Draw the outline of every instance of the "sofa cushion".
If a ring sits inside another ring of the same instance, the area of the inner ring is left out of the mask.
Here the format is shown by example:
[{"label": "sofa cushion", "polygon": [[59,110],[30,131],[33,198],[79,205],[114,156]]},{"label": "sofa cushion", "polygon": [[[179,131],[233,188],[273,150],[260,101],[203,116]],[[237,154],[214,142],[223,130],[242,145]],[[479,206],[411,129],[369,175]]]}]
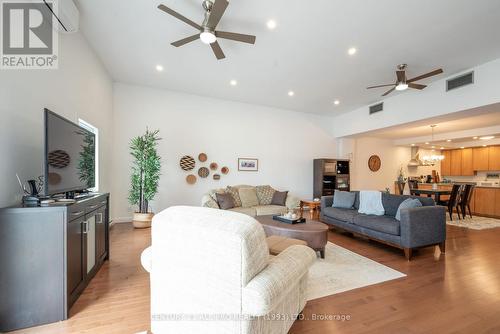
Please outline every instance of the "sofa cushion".
[{"label": "sofa cushion", "polygon": [[246,208],[255,206],[259,205],[259,201],[257,196],[256,189],[255,187],[250,187],[248,188],[240,188],[239,191],[239,195],[241,202],[241,206]]},{"label": "sofa cushion", "polygon": [[238,188],[236,187],[229,186],[226,188],[226,192],[230,194],[233,198],[235,208],[236,207],[241,207],[242,205],[238,190]]},{"label": "sofa cushion", "polygon": [[273,195],[275,191],[270,185],[263,185],[259,186],[256,186],[256,190],[258,199],[260,205],[270,205],[272,201]]},{"label": "sofa cushion", "polygon": [[269,205],[259,205],[252,208],[256,210],[256,214],[257,216],[268,215],[274,215],[283,214],[287,212],[287,208],[285,206]]},{"label": "sofa cushion", "polygon": [[280,191],[275,191],[273,195],[273,197],[271,203],[273,205],[285,206],[286,204],[286,202],[288,191],[278,192]]},{"label": "sofa cushion", "polygon": [[333,205],[331,205],[335,208],[342,208],[349,209],[353,208],[353,207],[355,200],[356,194],[351,192],[335,190],[334,195],[333,201]]},{"label": "sofa cushion", "polygon": [[385,210],[385,214],[390,216],[395,217],[398,209],[401,203],[405,200],[409,198],[413,198],[417,199],[421,202],[422,206],[434,206],[435,204],[432,198],[423,197],[419,197],[404,195],[397,195],[385,193],[382,193],[382,203]]},{"label": "sofa cushion", "polygon": [[252,208],[237,207],[227,210],[230,211],[241,213],[249,216],[254,217],[256,216],[256,212],[255,208]]},{"label": "sofa cushion", "polygon": [[387,216],[380,216],[360,214],[354,217],[353,224],[369,229],[380,232],[398,236],[400,235],[400,222],[393,217]]},{"label": "sofa cushion", "polygon": [[356,210],[350,209],[334,208],[332,207],[325,207],[322,212],[325,216],[338,220],[350,223],[353,223],[354,217],[360,214]]},{"label": "sofa cushion", "polygon": [[422,206],[421,202],[417,199],[408,198],[401,202],[400,206],[399,206],[395,216],[395,219],[399,221],[401,220],[401,211],[402,209],[406,209],[420,207]]},{"label": "sofa cushion", "polygon": [[221,194],[217,193],[216,192],[217,203],[220,208],[220,209],[227,210],[235,207],[234,202],[232,196],[228,193]]}]

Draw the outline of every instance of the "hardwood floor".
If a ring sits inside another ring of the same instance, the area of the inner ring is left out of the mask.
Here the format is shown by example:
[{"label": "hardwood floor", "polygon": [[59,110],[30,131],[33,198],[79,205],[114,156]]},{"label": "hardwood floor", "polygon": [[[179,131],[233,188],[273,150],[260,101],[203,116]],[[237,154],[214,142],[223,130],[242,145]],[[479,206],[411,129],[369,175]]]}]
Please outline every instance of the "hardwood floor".
[{"label": "hardwood floor", "polygon": [[[434,252],[434,248],[427,248],[416,252],[411,262],[407,262],[400,250],[335,232],[329,232],[329,240],[341,246],[402,272],[406,273],[408,277],[309,301],[303,315],[310,320],[296,321],[290,333],[460,333],[500,333],[500,229],[477,231],[448,226],[447,254],[443,255]],[[111,231],[111,261],[106,263],[73,307],[69,321],[28,329],[14,333],[49,333],[53,334],[72,333],[134,333],[149,329],[149,287],[148,274],[141,268],[139,254],[150,242],[150,230],[134,230],[130,224],[116,224]],[[314,315],[349,315],[350,321],[328,320],[311,320]]]}]

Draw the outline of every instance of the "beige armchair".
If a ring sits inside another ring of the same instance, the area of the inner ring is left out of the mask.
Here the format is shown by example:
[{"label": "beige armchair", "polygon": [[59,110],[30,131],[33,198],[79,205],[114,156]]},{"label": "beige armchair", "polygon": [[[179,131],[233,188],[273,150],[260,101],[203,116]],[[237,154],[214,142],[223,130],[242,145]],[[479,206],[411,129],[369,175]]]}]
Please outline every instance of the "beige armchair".
[{"label": "beige armchair", "polygon": [[151,288],[151,331],[156,334],[168,333],[273,334],[286,334],[298,315],[305,307],[308,269],[317,256],[308,246],[292,246],[273,258],[269,256],[265,235],[261,225],[251,217],[233,212],[207,208],[191,207],[172,207],[156,215],[153,220],[152,233],[152,246],[144,251],[141,260],[145,268],[150,272]]}]

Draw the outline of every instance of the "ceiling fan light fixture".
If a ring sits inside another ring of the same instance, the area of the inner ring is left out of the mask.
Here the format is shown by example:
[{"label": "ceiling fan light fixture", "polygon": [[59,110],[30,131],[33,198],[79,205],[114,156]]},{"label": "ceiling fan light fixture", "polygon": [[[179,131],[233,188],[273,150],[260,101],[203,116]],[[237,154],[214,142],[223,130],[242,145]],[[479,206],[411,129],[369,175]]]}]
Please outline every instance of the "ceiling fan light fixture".
[{"label": "ceiling fan light fixture", "polygon": [[408,87],[408,84],[401,82],[402,83],[398,83],[398,85],[394,88],[399,91],[403,91],[407,89],[408,89],[409,85]]},{"label": "ceiling fan light fixture", "polygon": [[216,42],[217,39],[214,33],[209,31],[204,31],[200,33],[200,40],[205,44],[211,44],[215,42]]}]

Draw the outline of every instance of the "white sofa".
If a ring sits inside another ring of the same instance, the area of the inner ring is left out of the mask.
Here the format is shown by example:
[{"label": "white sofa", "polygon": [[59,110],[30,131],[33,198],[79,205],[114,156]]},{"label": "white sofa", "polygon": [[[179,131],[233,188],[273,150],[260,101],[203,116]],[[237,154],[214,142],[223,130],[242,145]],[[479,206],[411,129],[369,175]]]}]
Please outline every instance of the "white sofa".
[{"label": "white sofa", "polygon": [[253,218],[243,214],[208,208],[178,206],[166,209],[154,217],[152,225],[152,245],[143,252],[141,259],[144,268],[150,272],[151,290],[151,330],[153,334],[175,333],[260,334],[287,333],[297,316],[305,307],[308,269],[316,258],[314,251],[306,246],[292,246],[273,258],[269,255],[265,234],[261,225]]},{"label": "white sofa", "polygon": [[[258,203],[258,205],[248,206],[238,206],[228,210],[245,214],[253,217],[265,215],[272,215],[283,214],[290,210],[297,209],[300,203],[300,199],[292,195],[288,194],[286,198],[285,206],[277,205],[273,205]],[[227,189],[222,188],[218,189],[213,189],[203,195],[201,201],[201,207],[219,208],[215,198],[215,193],[221,193],[226,191]],[[255,186],[247,185],[236,185],[232,187],[236,189],[245,188],[256,188]]]}]

